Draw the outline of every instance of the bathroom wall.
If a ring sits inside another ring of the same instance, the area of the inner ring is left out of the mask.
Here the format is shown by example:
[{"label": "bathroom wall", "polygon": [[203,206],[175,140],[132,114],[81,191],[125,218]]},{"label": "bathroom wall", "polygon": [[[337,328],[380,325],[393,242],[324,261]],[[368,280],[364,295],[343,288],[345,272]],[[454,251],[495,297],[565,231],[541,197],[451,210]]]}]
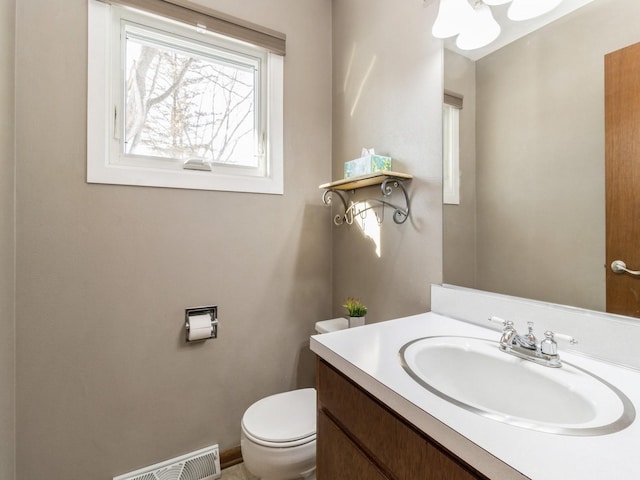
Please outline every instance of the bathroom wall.
[{"label": "bathroom wall", "polygon": [[[442,279],[442,163],[441,159],[442,55],[440,43],[429,34],[437,12],[437,2],[373,0],[334,1],[333,11],[333,179],[342,179],[344,162],[359,157],[362,147],[374,147],[378,153],[393,157],[393,169],[416,176],[408,185],[411,202],[410,218],[402,225],[393,224],[392,211],[388,210],[380,227],[370,211],[365,221],[367,236],[356,223],[333,228],[333,285],[334,315],[343,315],[342,300],[348,296],[359,296],[368,306],[367,322],[374,322],[430,310],[430,283],[440,283]],[[372,187],[358,191],[355,198],[380,194],[379,188]],[[403,204],[402,198],[396,198],[397,203]]]},{"label": "bathroom wall", "polygon": [[[315,322],[331,316],[331,235],[329,210],[321,202],[318,187],[331,176],[331,3],[327,0],[200,0],[201,4],[286,33],[285,84],[285,194],[280,196],[86,184],[86,112],[87,0],[32,0],[17,3],[16,98],[17,122],[17,478],[22,479],[104,479],[218,442],[223,451],[239,444],[241,415],[250,404],[265,395],[314,383],[314,363],[307,344]],[[219,339],[187,347],[183,341],[184,308],[211,303],[219,305]],[[2,366],[2,392],[11,377]],[[2,163],[2,179],[12,169]]]},{"label": "bathroom wall", "polygon": [[640,14],[640,2],[624,0],[600,0],[478,61],[476,71],[477,85],[478,289],[600,310],[605,308],[604,103],[604,55],[640,40],[635,20]]},{"label": "bathroom wall", "polygon": [[14,148],[14,74],[15,0],[0,0],[0,333],[0,480],[14,480],[15,422],[14,394],[15,390],[14,362],[15,354],[14,299],[15,218],[14,213],[14,169],[15,165]]},{"label": "bathroom wall", "polygon": [[443,206],[443,274],[445,283],[468,287],[474,287],[476,283],[476,128],[476,93],[475,62],[448,50],[444,50],[444,89],[463,97],[463,107],[460,111],[459,162],[460,170],[460,204],[448,204]]}]

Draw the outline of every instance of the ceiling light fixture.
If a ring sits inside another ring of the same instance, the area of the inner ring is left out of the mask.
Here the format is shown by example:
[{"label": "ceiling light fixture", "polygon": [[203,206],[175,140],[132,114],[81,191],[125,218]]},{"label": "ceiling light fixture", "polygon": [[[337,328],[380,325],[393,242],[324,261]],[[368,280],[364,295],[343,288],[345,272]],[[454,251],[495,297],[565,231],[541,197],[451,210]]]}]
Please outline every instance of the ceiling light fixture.
[{"label": "ceiling light fixture", "polygon": [[494,18],[491,11],[490,7],[479,1],[475,5],[473,14],[456,39],[456,46],[462,50],[472,50],[484,47],[494,41],[500,34],[501,28]]},{"label": "ceiling light fixture", "polygon": [[458,35],[456,45],[463,50],[471,50],[481,48],[492,42],[499,36],[501,28],[494,18],[490,7],[502,5],[512,2],[508,10],[507,15],[510,20],[517,21],[528,20],[547,13],[556,8],[563,0],[440,0],[437,17],[432,28],[433,37],[444,39]]},{"label": "ceiling light fixture", "polygon": [[473,14],[473,9],[467,0],[440,0],[438,15],[432,29],[433,36],[437,38],[448,38],[459,34],[468,21],[469,17]]}]

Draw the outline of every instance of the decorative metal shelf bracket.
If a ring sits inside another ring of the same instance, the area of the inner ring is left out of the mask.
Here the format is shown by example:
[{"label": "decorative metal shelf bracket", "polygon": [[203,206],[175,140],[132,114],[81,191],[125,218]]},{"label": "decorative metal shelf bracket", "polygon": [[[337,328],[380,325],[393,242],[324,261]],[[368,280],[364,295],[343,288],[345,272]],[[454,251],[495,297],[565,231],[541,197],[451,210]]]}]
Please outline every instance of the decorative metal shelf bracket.
[{"label": "decorative metal shelf bracket", "polygon": [[325,205],[331,206],[334,195],[336,195],[342,202],[343,206],[344,214],[338,214],[334,217],[333,221],[335,225],[339,226],[346,222],[349,224],[353,223],[353,215],[350,219],[348,215],[349,208],[347,203],[346,194],[344,194],[340,191],[335,189],[327,189],[323,194],[322,200]]},{"label": "decorative metal shelf bracket", "polygon": [[343,189],[328,188],[325,191],[322,198],[324,205],[331,206],[334,195],[341,199],[344,209],[344,214],[338,214],[333,218],[334,224],[338,226],[345,223],[352,224],[356,216],[366,218],[366,212],[370,210],[375,210],[378,221],[378,223],[382,223],[384,219],[384,211],[387,207],[393,209],[393,221],[397,224],[402,224],[408,219],[410,212],[410,203],[408,194],[402,179],[390,177],[382,181],[380,184],[381,191],[384,198],[388,198],[393,194],[394,190],[399,190],[403,195],[405,203],[404,207],[392,203],[386,200],[374,198],[352,202],[349,206],[347,200],[348,196]]}]

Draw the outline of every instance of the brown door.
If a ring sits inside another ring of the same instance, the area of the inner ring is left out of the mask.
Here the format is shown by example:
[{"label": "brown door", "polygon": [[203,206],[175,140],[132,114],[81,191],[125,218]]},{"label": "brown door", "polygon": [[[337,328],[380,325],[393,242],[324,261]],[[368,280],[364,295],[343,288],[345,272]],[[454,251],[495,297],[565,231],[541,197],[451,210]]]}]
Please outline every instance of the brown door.
[{"label": "brown door", "polygon": [[612,262],[617,261],[624,262],[628,270],[640,271],[640,42],[605,56],[605,136],[606,164],[605,172],[606,186],[606,308],[608,312],[640,317],[640,275],[626,272],[616,273],[612,270]]}]

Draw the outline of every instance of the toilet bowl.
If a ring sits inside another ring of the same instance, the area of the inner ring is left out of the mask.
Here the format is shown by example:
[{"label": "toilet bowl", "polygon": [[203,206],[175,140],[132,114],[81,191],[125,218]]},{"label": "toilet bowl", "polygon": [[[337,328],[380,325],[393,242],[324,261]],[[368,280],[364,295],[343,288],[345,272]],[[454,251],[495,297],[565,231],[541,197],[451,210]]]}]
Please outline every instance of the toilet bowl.
[{"label": "toilet bowl", "polygon": [[316,440],[316,391],[313,387],[276,394],[262,399],[249,407],[243,416],[241,426],[241,448],[243,460],[247,469],[262,480],[291,480],[298,479],[315,480]]},{"label": "toilet bowl", "polygon": [[[316,389],[306,388],[277,394],[261,399],[249,407],[242,418],[241,429],[241,448],[243,460],[247,469],[262,480],[316,480]],[[348,328],[348,322],[345,317],[316,322],[315,331],[319,334],[328,333]]]}]

